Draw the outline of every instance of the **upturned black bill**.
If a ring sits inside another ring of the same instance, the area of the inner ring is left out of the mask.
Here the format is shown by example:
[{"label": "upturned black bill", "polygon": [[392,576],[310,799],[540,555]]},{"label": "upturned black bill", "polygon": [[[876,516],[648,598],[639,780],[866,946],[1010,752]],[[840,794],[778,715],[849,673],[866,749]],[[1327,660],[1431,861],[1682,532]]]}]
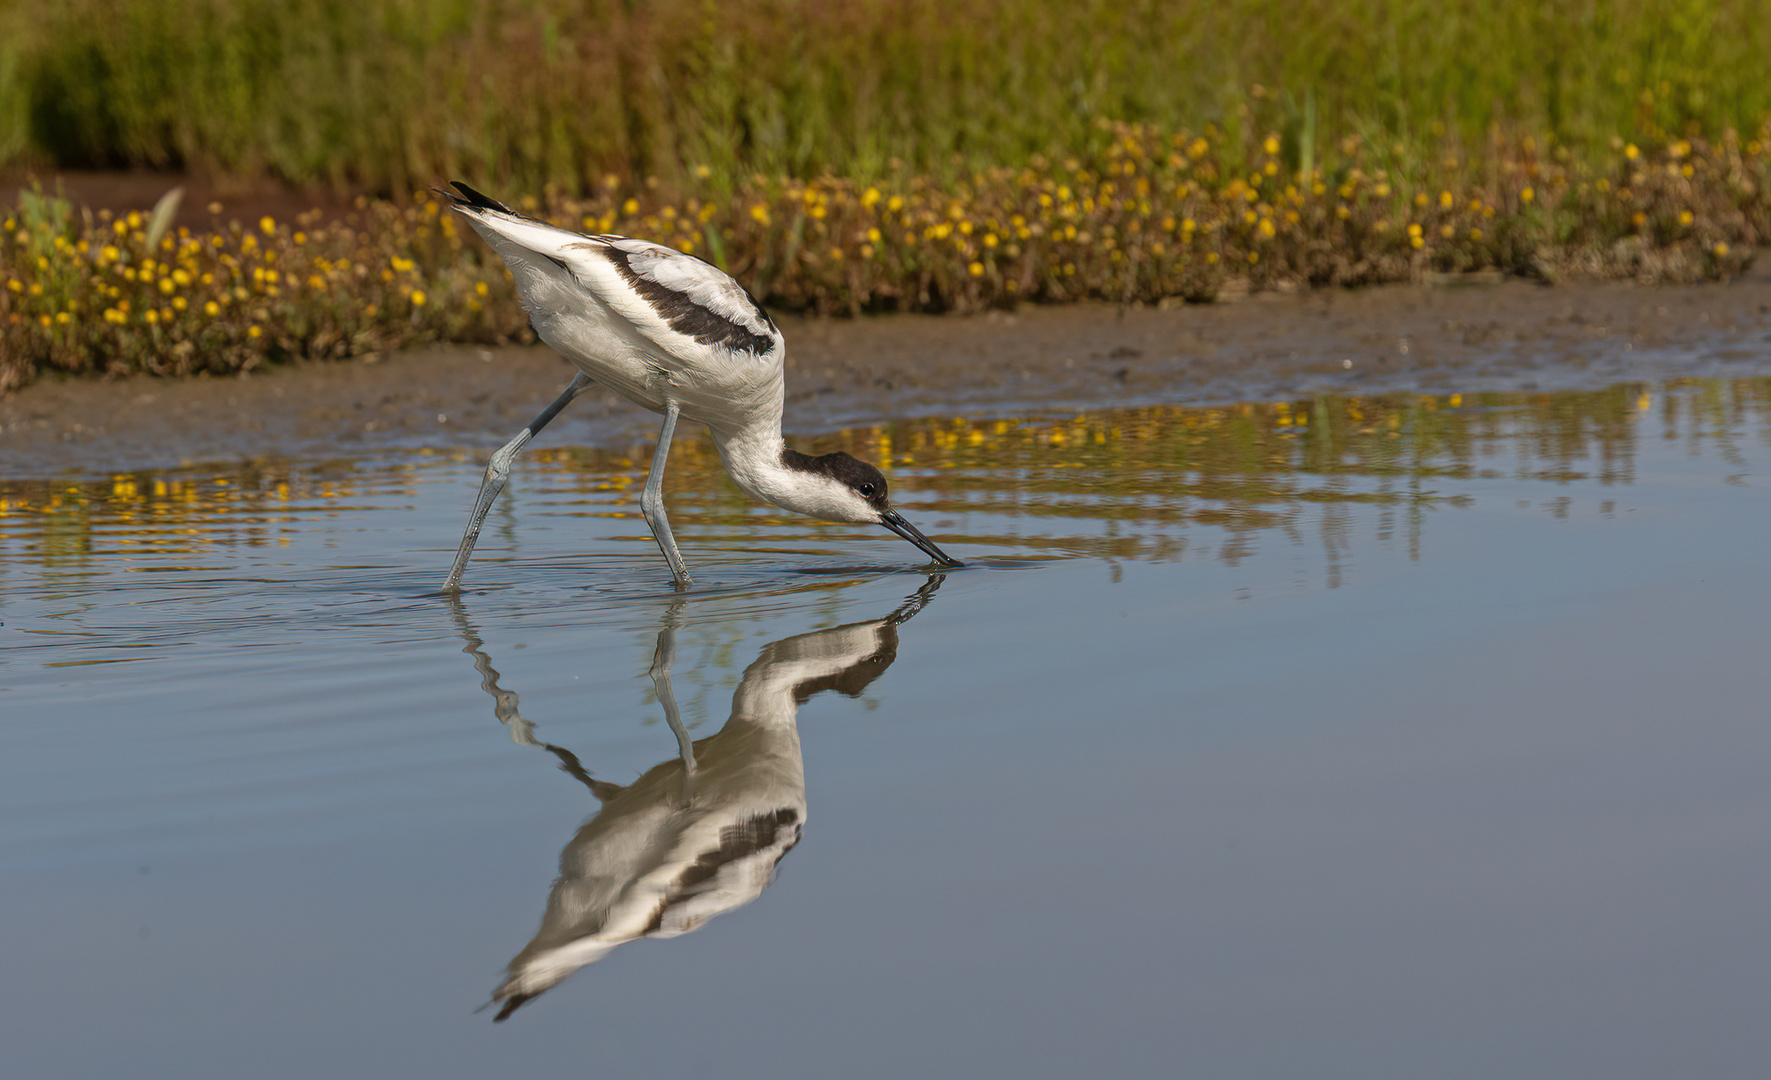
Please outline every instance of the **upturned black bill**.
[{"label": "upturned black bill", "polygon": [[879,523],[912,543],[929,555],[939,564],[951,567],[961,567],[963,563],[949,556],[894,510],[886,510],[880,514]]}]

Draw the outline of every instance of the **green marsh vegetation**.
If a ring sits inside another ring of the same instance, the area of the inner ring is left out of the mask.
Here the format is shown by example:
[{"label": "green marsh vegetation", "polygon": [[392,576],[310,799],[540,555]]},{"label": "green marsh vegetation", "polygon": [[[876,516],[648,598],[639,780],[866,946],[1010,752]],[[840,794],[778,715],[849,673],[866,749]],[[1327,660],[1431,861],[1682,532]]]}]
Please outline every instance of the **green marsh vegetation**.
[{"label": "green marsh vegetation", "polygon": [[0,8],[0,159],[13,168],[141,168],[196,173],[237,185],[273,181],[368,196],[353,219],[234,222],[221,211],[208,229],[157,229],[149,212],[85,213],[45,190],[0,213],[0,393],[47,369],[81,373],[234,371],[291,357],[345,357],[434,340],[521,341],[528,331],[501,268],[425,192],[455,176],[568,227],[650,237],[710,258],[774,306],[806,311],[971,310],[1026,302],[1207,300],[1247,288],[1374,283],[1476,271],[1690,280],[1734,274],[1771,233],[1771,25],[1748,0],[1596,0],[1574,5],[1415,0],[1151,2],[640,0],[45,0]]},{"label": "green marsh vegetation", "polygon": [[1771,110],[1771,24],[1755,0],[1591,0],[1575,4],[1474,0],[753,0],[34,0],[10,5],[0,30],[0,151],[9,163],[168,168],[402,195],[455,175],[501,189],[586,194],[607,172],[684,187],[699,179],[730,184],[749,174],[877,181],[894,165],[938,178],[1085,152],[1101,142],[1097,120],[1137,122],[1168,130],[1218,128],[1232,146],[1253,147],[1269,131],[1315,127],[1313,152],[1331,160],[1343,136],[1435,155],[1443,138],[1478,146],[1495,126],[1584,152],[1603,149],[1613,136],[1649,142],[1751,129]]}]

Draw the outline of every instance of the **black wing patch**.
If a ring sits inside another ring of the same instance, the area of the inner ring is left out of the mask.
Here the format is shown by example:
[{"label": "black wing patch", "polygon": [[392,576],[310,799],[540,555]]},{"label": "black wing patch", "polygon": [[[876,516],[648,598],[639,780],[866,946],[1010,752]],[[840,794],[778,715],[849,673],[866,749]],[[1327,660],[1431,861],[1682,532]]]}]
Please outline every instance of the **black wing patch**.
[{"label": "black wing patch", "polygon": [[[756,332],[696,302],[685,294],[634,272],[627,253],[613,246],[601,248],[625,281],[641,295],[670,327],[704,345],[719,345],[760,356],[775,348],[775,338]],[[746,293],[760,320],[769,327],[775,326],[767,315]]]},{"label": "black wing patch", "polygon": [[783,808],[770,815],[760,815],[721,830],[718,847],[704,853],[681,872],[673,886],[671,895],[664,900],[654,912],[643,933],[652,934],[661,927],[666,914],[670,909],[691,899],[726,866],[769,849],[779,841],[785,840],[770,866],[771,870],[799,841],[799,814],[794,808]]}]

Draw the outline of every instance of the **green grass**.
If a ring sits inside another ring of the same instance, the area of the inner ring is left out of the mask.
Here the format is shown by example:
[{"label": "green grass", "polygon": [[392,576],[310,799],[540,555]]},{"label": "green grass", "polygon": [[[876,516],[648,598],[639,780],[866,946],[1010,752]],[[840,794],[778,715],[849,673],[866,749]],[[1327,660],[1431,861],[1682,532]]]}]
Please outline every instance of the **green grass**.
[{"label": "green grass", "polygon": [[143,166],[401,195],[456,174],[505,190],[591,191],[605,175],[734,186],[747,175],[876,179],[898,162],[916,174],[948,176],[1096,147],[1102,119],[1147,122],[1170,130],[1215,125],[1233,145],[1281,129],[1298,166],[1331,162],[1346,135],[1405,157],[1480,145],[1493,129],[1547,135],[1577,155],[1601,149],[1615,136],[1650,142],[1754,127],[1771,108],[1771,22],[1755,0],[1591,0],[1567,4],[1490,0],[764,0],[735,4],[676,0],[33,0],[0,9],[0,161],[10,165]]}]

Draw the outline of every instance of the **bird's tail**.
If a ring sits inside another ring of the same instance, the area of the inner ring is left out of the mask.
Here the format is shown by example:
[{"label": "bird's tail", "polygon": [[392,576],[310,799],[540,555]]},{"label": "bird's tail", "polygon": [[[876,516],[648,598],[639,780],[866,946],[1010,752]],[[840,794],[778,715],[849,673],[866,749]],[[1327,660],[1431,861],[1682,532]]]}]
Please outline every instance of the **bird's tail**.
[{"label": "bird's tail", "polygon": [[452,181],[450,185],[458,191],[459,195],[438,190],[451,200],[454,205],[458,206],[490,210],[515,215],[515,211],[460,181]]}]

